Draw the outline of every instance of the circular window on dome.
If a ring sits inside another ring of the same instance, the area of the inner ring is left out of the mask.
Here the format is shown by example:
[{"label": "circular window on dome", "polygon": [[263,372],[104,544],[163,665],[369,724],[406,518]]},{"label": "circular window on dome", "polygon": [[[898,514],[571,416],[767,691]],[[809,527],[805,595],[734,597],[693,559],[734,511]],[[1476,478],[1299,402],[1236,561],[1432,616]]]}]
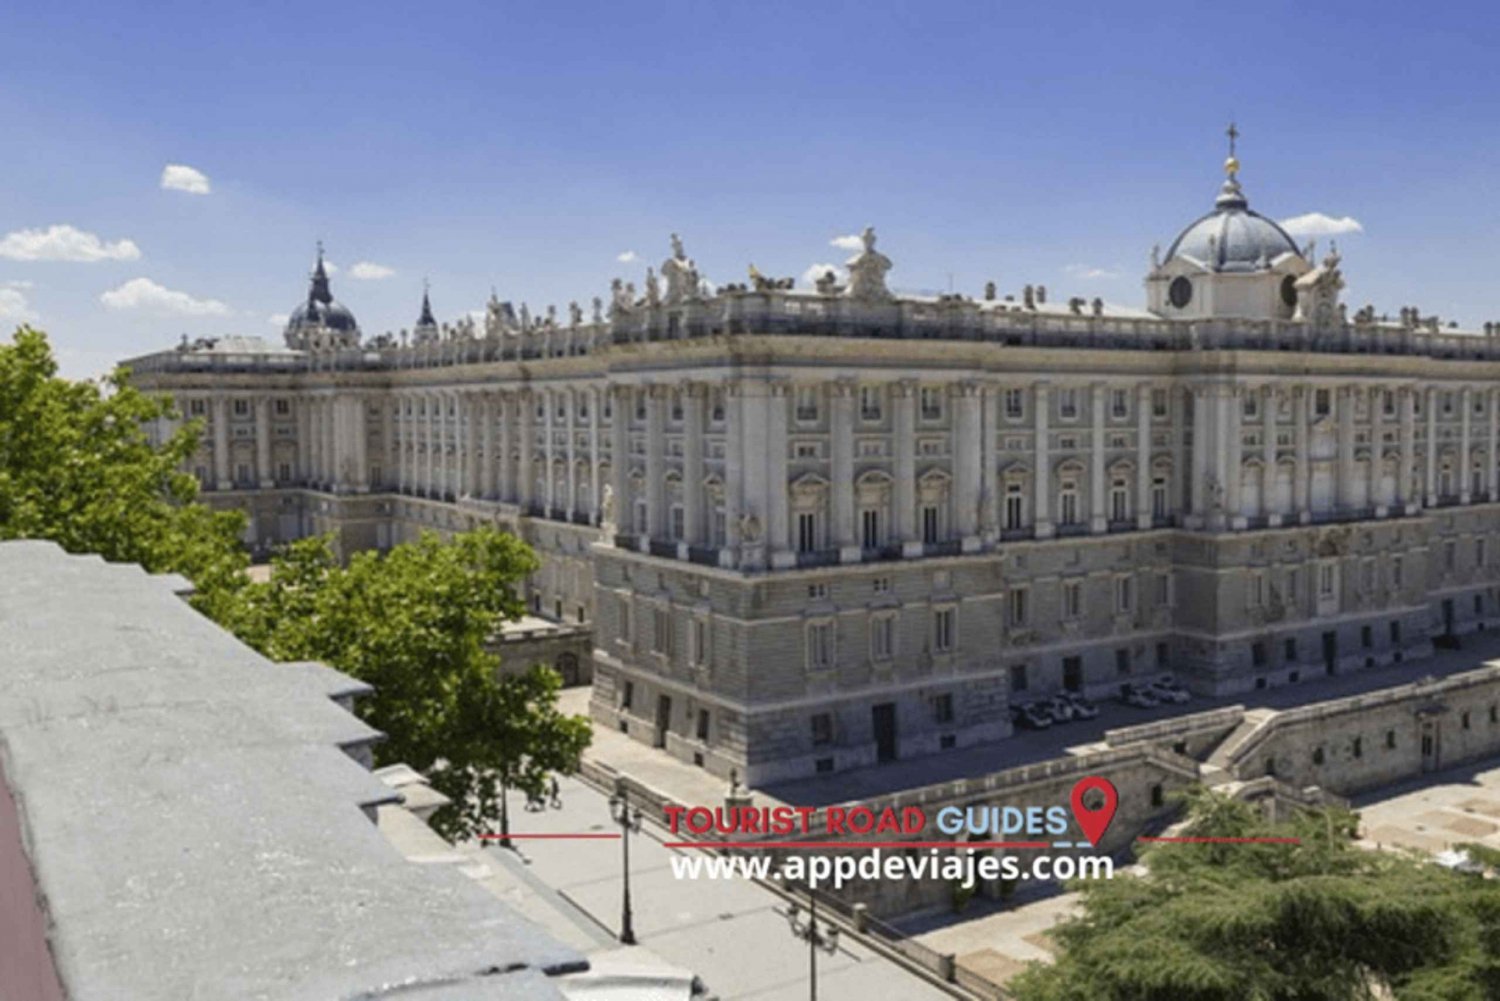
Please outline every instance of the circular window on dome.
[{"label": "circular window on dome", "polygon": [[1170,304],[1179,309],[1186,307],[1191,302],[1193,291],[1191,282],[1187,277],[1179,276],[1172,281],[1169,287],[1168,293]]},{"label": "circular window on dome", "polygon": [[1297,303],[1297,295],[1295,279],[1292,275],[1288,275],[1283,280],[1280,287],[1281,297],[1284,304],[1289,307],[1295,307]]}]

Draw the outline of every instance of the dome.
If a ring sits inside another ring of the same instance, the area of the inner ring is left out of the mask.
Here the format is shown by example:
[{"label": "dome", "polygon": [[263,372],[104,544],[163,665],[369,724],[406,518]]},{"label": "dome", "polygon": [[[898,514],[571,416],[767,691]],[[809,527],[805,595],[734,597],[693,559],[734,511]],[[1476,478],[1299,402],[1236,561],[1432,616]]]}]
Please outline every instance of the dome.
[{"label": "dome", "polygon": [[1275,222],[1251,211],[1236,178],[1231,173],[1216,200],[1214,211],[1200,218],[1183,230],[1170,247],[1166,256],[1167,262],[1178,256],[1194,259],[1215,271],[1245,272],[1262,270],[1284,253],[1300,254],[1300,250],[1290,236]]},{"label": "dome", "polygon": [[298,305],[289,316],[286,331],[290,334],[304,327],[321,327],[342,332],[354,332],[359,328],[353,314],[344,306],[333,299],[326,303],[315,300],[308,300]]},{"label": "dome", "polygon": [[358,325],[353,313],[333,298],[320,246],[318,259],[306,299],[290,312],[285,330],[285,339],[288,346],[297,349],[324,346],[357,344],[359,335]]}]

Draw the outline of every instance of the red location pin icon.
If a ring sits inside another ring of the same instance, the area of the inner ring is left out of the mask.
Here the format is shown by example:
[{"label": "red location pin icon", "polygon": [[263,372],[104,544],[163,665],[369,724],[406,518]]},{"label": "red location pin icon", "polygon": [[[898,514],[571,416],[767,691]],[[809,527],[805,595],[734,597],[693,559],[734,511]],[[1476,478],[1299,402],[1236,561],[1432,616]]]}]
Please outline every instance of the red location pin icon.
[{"label": "red location pin icon", "polygon": [[[1116,788],[1108,779],[1099,776],[1085,777],[1074,785],[1070,799],[1072,811],[1079,826],[1092,846],[1098,846],[1114,817],[1118,804],[1118,794]],[[1103,802],[1101,808],[1090,810],[1085,806],[1084,795],[1095,790],[1102,794]]]}]

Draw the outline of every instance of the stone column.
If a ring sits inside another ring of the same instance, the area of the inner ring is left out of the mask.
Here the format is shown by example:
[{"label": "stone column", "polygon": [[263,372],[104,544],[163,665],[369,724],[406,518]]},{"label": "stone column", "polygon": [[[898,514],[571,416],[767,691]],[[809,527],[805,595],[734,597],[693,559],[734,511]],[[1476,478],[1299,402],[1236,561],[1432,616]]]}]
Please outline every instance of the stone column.
[{"label": "stone column", "polygon": [[497,416],[499,428],[499,436],[497,462],[498,470],[498,499],[503,503],[515,503],[517,499],[517,490],[514,458],[517,420],[517,412],[514,393],[502,391],[497,394]]},{"label": "stone column", "polygon": [[1336,400],[1338,427],[1338,454],[1336,504],[1341,513],[1348,514],[1358,506],[1355,494],[1355,453],[1356,393],[1354,387],[1344,385],[1336,388]]},{"label": "stone column", "polygon": [[293,472],[298,483],[302,485],[310,485],[310,471],[312,467],[310,401],[304,397],[294,398],[296,425],[296,459],[297,467]]},{"label": "stone column", "polygon": [[1212,401],[1205,386],[1195,385],[1190,388],[1192,403],[1192,426],[1193,442],[1191,479],[1191,513],[1200,526],[1208,513],[1209,505],[1207,491],[1209,471],[1208,458],[1212,425],[1209,412]]},{"label": "stone column", "polygon": [[1461,430],[1460,457],[1457,471],[1460,478],[1460,504],[1471,504],[1472,496],[1471,426],[1472,404],[1472,389],[1466,385],[1460,392]]},{"label": "stone column", "polygon": [[611,396],[611,420],[610,429],[611,451],[611,487],[616,535],[629,535],[633,530],[634,500],[630,495],[629,469],[630,465],[628,419],[629,421],[630,393],[627,387],[617,386],[607,386],[605,392]]},{"label": "stone column", "polygon": [[914,381],[902,380],[892,385],[893,426],[894,430],[893,453],[895,476],[892,522],[893,539],[901,544],[905,555],[921,555],[922,544],[916,528],[915,422],[918,389]]},{"label": "stone column", "polygon": [[954,413],[953,454],[954,494],[954,522],[963,552],[976,552],[979,547],[979,511],[984,464],[981,446],[982,400],[979,383],[967,379],[949,387]]},{"label": "stone column", "polygon": [[516,403],[518,416],[518,461],[516,473],[517,487],[517,501],[523,512],[528,514],[536,501],[534,494],[534,483],[533,454],[535,439],[535,399],[533,390],[523,388],[517,395]]},{"label": "stone column", "polygon": [[1310,430],[1311,412],[1314,394],[1312,386],[1300,384],[1293,389],[1293,406],[1295,429],[1295,457],[1293,499],[1299,522],[1305,524],[1311,520]]},{"label": "stone column", "polygon": [[1039,382],[1034,385],[1033,398],[1033,410],[1034,418],[1033,521],[1035,537],[1041,539],[1053,537],[1055,530],[1051,517],[1050,402],[1050,385],[1046,382]]},{"label": "stone column", "polygon": [[855,387],[851,379],[838,379],[829,384],[830,410],[831,543],[839,548],[841,563],[858,562],[862,557],[862,547],[856,533],[854,505],[854,425]]},{"label": "stone column", "polygon": [[1243,387],[1239,385],[1228,385],[1220,387],[1221,398],[1220,409],[1223,423],[1221,438],[1225,444],[1224,454],[1226,467],[1224,477],[1225,499],[1225,517],[1227,526],[1232,529],[1244,529],[1247,524],[1243,511],[1242,495],[1243,451],[1242,419],[1243,415]]},{"label": "stone column", "polygon": [[1000,388],[996,383],[984,382],[981,388],[980,436],[978,469],[980,502],[980,522],[978,527],[982,545],[992,545],[998,540],[1002,499],[998,494],[997,471],[997,427],[999,422]]},{"label": "stone column", "polygon": [[1415,466],[1415,412],[1416,392],[1411,386],[1403,386],[1398,389],[1400,412],[1399,443],[1399,466],[1396,485],[1396,502],[1401,508],[1403,514],[1409,513],[1413,505],[1412,490],[1412,478]]},{"label": "stone column", "polygon": [[1151,431],[1151,399],[1152,387],[1149,382],[1140,382],[1136,388],[1136,460],[1135,511],[1137,528],[1143,530],[1152,528],[1153,520],[1150,488],[1152,476],[1151,461],[1152,450]]},{"label": "stone column", "polygon": [[308,432],[307,450],[309,459],[307,484],[315,489],[322,489],[325,482],[324,477],[323,433],[322,429],[323,415],[322,400],[316,396],[306,400]]},{"label": "stone column", "polygon": [[576,434],[577,392],[571,388],[562,390],[561,398],[564,402],[565,410],[562,422],[566,437],[564,452],[564,459],[567,464],[565,482],[568,495],[563,506],[566,518],[571,521],[577,508]]},{"label": "stone column", "polygon": [[1497,460],[1500,460],[1500,395],[1494,390],[1485,390],[1486,410],[1488,421],[1488,446],[1486,462],[1485,485],[1488,502],[1493,503],[1500,501],[1500,496],[1497,496]]},{"label": "stone column", "polygon": [[724,482],[725,512],[725,547],[720,551],[720,566],[732,568],[738,564],[738,553],[742,542],[741,517],[745,511],[743,493],[748,476],[747,463],[744,450],[744,395],[743,384],[736,380],[725,383],[725,434],[726,450]]},{"label": "stone column", "polygon": [[492,499],[495,493],[496,473],[495,453],[496,447],[496,438],[494,394],[487,392],[480,394],[478,412],[481,425],[481,463],[479,496],[483,499]]},{"label": "stone column", "polygon": [[584,391],[588,394],[589,404],[589,473],[590,479],[588,512],[594,525],[599,523],[599,508],[602,488],[601,479],[601,463],[602,457],[601,428],[603,396],[599,387],[591,386]]},{"label": "stone column", "polygon": [[790,390],[786,383],[774,382],[767,386],[766,485],[769,512],[767,540],[773,566],[789,567],[795,565],[795,554],[791,547],[791,540],[788,489],[788,414]]},{"label": "stone column", "polygon": [[467,393],[467,408],[468,430],[466,447],[468,472],[467,492],[471,499],[482,499],[486,490],[485,469],[488,463],[483,447],[485,431],[485,397],[482,391],[474,390]]},{"label": "stone column", "polygon": [[684,512],[684,538],[679,544],[679,558],[688,558],[687,548],[703,546],[705,537],[703,443],[704,426],[705,386],[698,383],[688,383],[679,388],[683,402],[685,434],[682,485]]},{"label": "stone column", "polygon": [[351,445],[352,489],[358,493],[368,493],[370,488],[368,401],[364,393],[351,394],[348,402],[349,416],[349,432],[352,439]]},{"label": "stone column", "polygon": [[1436,462],[1438,449],[1437,414],[1439,403],[1439,396],[1437,388],[1429,387],[1427,391],[1426,408],[1425,477],[1426,506],[1433,507],[1437,505],[1437,466]]},{"label": "stone column", "polygon": [[1106,386],[1101,381],[1090,385],[1089,401],[1091,425],[1090,446],[1089,500],[1090,530],[1094,535],[1108,531],[1108,513],[1105,506],[1106,491],[1105,486],[1106,473],[1105,464],[1106,450],[1105,446]]},{"label": "stone column", "polygon": [[[667,519],[665,507],[665,411],[668,393],[665,387],[656,385],[646,386],[646,467],[647,537],[652,538],[664,538]],[[644,537],[641,542],[644,549],[646,541]]]},{"label": "stone column", "polygon": [[275,472],[272,468],[271,447],[271,410],[270,399],[265,396],[255,398],[256,448],[257,482],[261,489],[273,488],[276,484]]},{"label": "stone column", "polygon": [[229,400],[221,394],[212,398],[213,416],[213,447],[216,490],[231,490],[234,485],[230,467]]},{"label": "stone column", "polygon": [[1268,384],[1260,388],[1263,426],[1262,435],[1262,472],[1260,508],[1268,526],[1275,527],[1282,523],[1282,512],[1276,510],[1275,491],[1278,470],[1277,463],[1277,420],[1278,402],[1275,384]]},{"label": "stone column", "polygon": [[1371,386],[1367,394],[1367,412],[1369,416],[1369,458],[1366,487],[1366,506],[1373,509],[1375,518],[1385,517],[1389,511],[1379,499],[1379,486],[1383,468],[1384,452],[1383,446],[1384,434],[1383,387]]},{"label": "stone column", "polygon": [[[1190,508],[1190,479],[1188,475],[1187,410],[1190,392],[1186,387],[1171,387],[1169,391],[1169,417],[1172,434],[1173,459],[1172,464],[1172,481],[1169,485],[1170,508],[1168,513],[1175,517]],[[1182,524],[1180,518],[1175,524]]]}]

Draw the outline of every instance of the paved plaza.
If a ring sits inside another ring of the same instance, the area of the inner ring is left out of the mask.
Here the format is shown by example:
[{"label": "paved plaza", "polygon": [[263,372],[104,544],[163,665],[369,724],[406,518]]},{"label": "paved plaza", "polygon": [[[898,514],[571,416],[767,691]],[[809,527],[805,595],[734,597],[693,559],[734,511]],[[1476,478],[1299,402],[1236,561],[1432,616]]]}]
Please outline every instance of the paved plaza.
[{"label": "paved plaza", "polygon": [[[631,839],[631,888],[637,949],[698,974],[716,997],[762,1001],[800,1001],[808,996],[808,950],[789,930],[786,901],[772,891],[743,880],[677,880],[668,859],[682,853],[661,846],[663,832],[649,825]],[[469,844],[458,849],[467,857],[465,867],[511,905],[562,940],[591,954],[614,947],[621,917],[621,843],[617,840],[517,840],[515,851]],[[920,1001],[952,996],[844,935],[835,954],[818,954],[818,997],[827,1001]],[[512,831],[518,834],[599,833],[616,832],[605,795],[582,782],[571,779],[561,781],[561,809],[527,813],[519,796],[512,796]]]},{"label": "paved plaza", "polygon": [[1435,773],[1355,799],[1354,806],[1361,814],[1361,843],[1383,849],[1404,848],[1435,855],[1463,843],[1478,843],[1500,850],[1500,761],[1490,760]]}]

